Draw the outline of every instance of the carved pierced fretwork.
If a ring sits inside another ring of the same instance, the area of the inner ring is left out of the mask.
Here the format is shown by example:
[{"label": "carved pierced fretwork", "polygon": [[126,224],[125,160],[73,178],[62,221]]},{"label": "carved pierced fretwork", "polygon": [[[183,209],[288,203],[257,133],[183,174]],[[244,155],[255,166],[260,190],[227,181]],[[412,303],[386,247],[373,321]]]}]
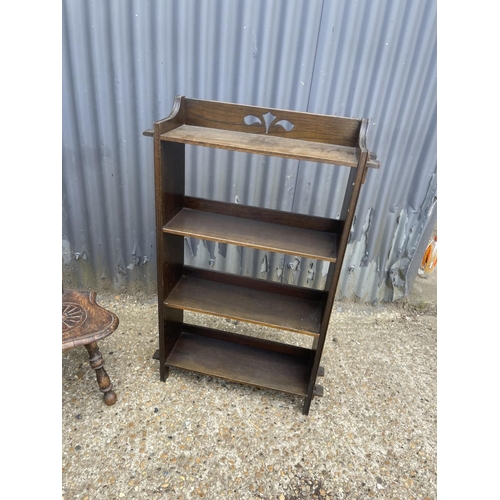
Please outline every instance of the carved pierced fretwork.
[{"label": "carved pierced fretwork", "polygon": [[259,124],[265,126],[265,133],[267,134],[271,126],[278,126],[282,127],[285,131],[289,132],[294,128],[294,124],[287,120],[280,120],[275,123],[274,122],[277,117],[270,112],[262,115],[262,119],[254,115],[248,115],[244,117],[244,121],[246,125],[250,125]]}]

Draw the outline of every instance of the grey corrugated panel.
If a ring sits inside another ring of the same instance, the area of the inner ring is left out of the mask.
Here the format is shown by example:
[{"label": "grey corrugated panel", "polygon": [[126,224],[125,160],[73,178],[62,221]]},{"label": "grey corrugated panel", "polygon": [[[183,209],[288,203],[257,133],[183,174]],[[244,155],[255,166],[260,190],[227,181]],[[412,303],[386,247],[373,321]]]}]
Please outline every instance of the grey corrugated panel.
[{"label": "grey corrugated panel", "polygon": [[[436,150],[431,141],[435,137],[436,83],[436,62],[435,2],[325,2],[322,25],[309,111],[370,118],[371,124],[368,137],[368,146],[377,153],[382,165],[382,170],[369,172],[368,179],[362,191],[356,215],[360,221],[354,225],[351,246],[357,246],[347,256],[338,296],[354,294],[366,300],[393,300],[393,290],[386,290],[384,282],[392,263],[388,258],[397,217],[390,217],[395,213],[425,209],[421,205],[425,198],[429,182],[436,169]],[[332,190],[331,180],[337,180],[336,173],[332,174],[327,165],[300,165],[299,178],[302,187],[308,182],[319,187],[309,198],[296,196],[294,209],[319,215],[337,216],[339,208],[338,191]],[[355,282],[349,292],[346,287],[348,268],[351,268],[350,281]],[[367,226],[364,221],[369,214],[371,222]]]},{"label": "grey corrugated panel", "polygon": [[[366,300],[395,300],[406,288],[391,281],[389,272],[401,266],[399,274],[405,276],[404,259],[411,259],[427,219],[423,216],[436,194],[435,1],[419,2],[380,1],[363,2],[285,1],[135,1],[83,2],[66,0],[63,4],[63,237],[65,272],[76,285],[154,289],[156,279],[152,140],[141,135],[156,120],[169,115],[175,95],[330,114],[371,118],[368,146],[377,152],[383,169],[370,172],[361,197],[338,296],[359,296]],[[192,195],[318,215],[338,216],[346,169],[203,148],[188,148],[187,190]],[[188,240],[185,260],[193,264],[262,277],[261,271],[266,265],[268,279],[278,279],[276,271],[283,259],[285,279],[307,286],[322,287],[323,265],[303,258],[297,271],[287,267],[295,257],[228,247],[199,243],[194,256]],[[312,262],[314,279],[307,279]]]}]

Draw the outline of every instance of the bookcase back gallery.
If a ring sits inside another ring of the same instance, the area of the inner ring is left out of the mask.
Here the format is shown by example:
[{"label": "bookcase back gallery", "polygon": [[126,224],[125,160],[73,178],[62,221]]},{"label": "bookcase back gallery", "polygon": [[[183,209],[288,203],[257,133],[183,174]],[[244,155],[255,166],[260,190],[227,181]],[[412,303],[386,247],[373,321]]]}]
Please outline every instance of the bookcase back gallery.
[{"label": "bookcase back gallery", "polygon": [[[323,395],[323,388],[315,382],[323,370],[320,363],[337,286],[358,198],[368,168],[380,168],[376,157],[366,149],[367,119],[357,119],[194,99],[178,96],[170,116],[154,123],[154,128],[143,133],[154,138],[159,344],[154,357],[159,360],[161,381],[165,381],[172,367],[304,397],[303,413],[308,414],[313,397]],[[185,196],[185,144],[344,166],[350,168],[339,220]],[[196,238],[326,261],[330,263],[325,289],[319,290],[191,267],[184,264],[184,237]],[[310,336],[314,339],[310,348],[184,323],[184,310],[232,319]]]}]

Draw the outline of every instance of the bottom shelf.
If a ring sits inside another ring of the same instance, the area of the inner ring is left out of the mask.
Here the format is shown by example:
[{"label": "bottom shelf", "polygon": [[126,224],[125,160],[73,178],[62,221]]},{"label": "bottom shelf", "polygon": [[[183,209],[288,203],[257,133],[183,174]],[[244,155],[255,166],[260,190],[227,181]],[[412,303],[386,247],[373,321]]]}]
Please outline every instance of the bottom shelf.
[{"label": "bottom shelf", "polygon": [[312,350],[262,339],[185,324],[182,333],[166,361],[167,366],[225,379],[232,381],[275,390],[299,396],[307,396],[308,384],[308,369]]}]

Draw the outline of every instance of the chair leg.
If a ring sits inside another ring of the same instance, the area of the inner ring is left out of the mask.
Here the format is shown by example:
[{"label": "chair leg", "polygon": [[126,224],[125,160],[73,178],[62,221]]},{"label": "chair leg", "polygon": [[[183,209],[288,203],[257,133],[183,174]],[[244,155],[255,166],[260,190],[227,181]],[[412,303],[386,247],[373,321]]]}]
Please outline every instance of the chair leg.
[{"label": "chair leg", "polygon": [[92,343],[85,345],[90,357],[89,361],[91,366],[96,372],[96,376],[100,391],[104,394],[103,398],[106,405],[111,406],[116,402],[117,398],[112,386],[109,376],[103,367],[104,361],[101,352],[100,352],[96,342],[92,342]]}]

